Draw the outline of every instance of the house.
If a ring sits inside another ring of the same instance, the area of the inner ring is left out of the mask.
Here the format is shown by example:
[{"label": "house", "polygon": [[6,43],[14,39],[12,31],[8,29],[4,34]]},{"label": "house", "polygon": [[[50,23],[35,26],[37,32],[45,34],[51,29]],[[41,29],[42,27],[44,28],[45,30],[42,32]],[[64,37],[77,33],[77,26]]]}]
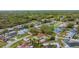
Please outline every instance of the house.
[{"label": "house", "polygon": [[46,40],[46,36],[48,36],[42,33],[38,33],[37,36],[38,38],[43,39],[45,38]]},{"label": "house", "polygon": [[20,48],[24,48],[27,47],[25,46],[30,47],[26,45],[28,44],[24,43],[21,45],[17,47]]},{"label": "house", "polygon": [[77,23],[75,26],[74,24],[74,28],[77,28],[78,27]]},{"label": "house", "polygon": [[18,25],[14,28],[21,29],[24,27],[22,25]]},{"label": "house", "polygon": [[79,23],[79,19],[76,19],[75,21],[78,26]]},{"label": "house", "polygon": [[18,34],[22,35],[20,34],[24,34],[29,31],[28,30],[28,29],[22,29],[18,31]]},{"label": "house", "polygon": [[6,42],[8,39],[1,35],[0,34],[0,39]]},{"label": "house", "polygon": [[73,37],[77,32],[77,31],[74,27],[68,34],[67,32],[67,36],[64,38],[70,39],[74,38]]},{"label": "house", "polygon": [[22,39],[28,43],[31,41],[29,40],[31,39],[27,38]]},{"label": "house", "polygon": [[71,47],[79,46],[79,40],[78,40],[73,39],[69,40],[67,44]]},{"label": "house", "polygon": [[46,35],[42,33],[38,33],[37,36],[40,37],[46,36]]},{"label": "house", "polygon": [[41,25],[34,25],[35,28],[40,29]]},{"label": "house", "polygon": [[39,40],[40,43],[42,43],[46,42],[46,39],[43,39]]},{"label": "house", "polygon": [[17,32],[16,31],[12,31],[8,33],[7,36],[8,37],[10,38],[16,36],[17,34]]},{"label": "house", "polygon": [[60,28],[64,28],[67,27],[67,23],[63,23],[59,25]]},{"label": "house", "polygon": [[5,29],[0,29],[0,32],[3,32],[4,30]]},{"label": "house", "polygon": [[7,29],[9,32],[14,30],[14,28],[7,28]]},{"label": "house", "polygon": [[41,24],[41,22],[35,22],[34,25],[35,28],[39,28]]},{"label": "house", "polygon": [[40,44],[41,43],[46,42],[47,36],[46,38],[47,35],[40,33],[39,32],[37,36],[39,39]]},{"label": "house", "polygon": [[62,20],[66,17],[64,16],[61,16],[59,17],[61,21]]},{"label": "house", "polygon": [[55,21],[57,19],[53,18],[50,18],[51,21]]},{"label": "house", "polygon": [[33,46],[30,46],[26,43],[24,43],[19,46],[16,47],[20,48],[33,48]]},{"label": "house", "polygon": [[48,23],[52,21],[49,19],[42,19],[41,22],[44,23]]},{"label": "house", "polygon": [[30,32],[26,32],[29,34],[27,35],[32,35],[32,33]]},{"label": "house", "polygon": [[43,46],[48,46],[49,44],[50,43],[47,42],[43,43]]}]

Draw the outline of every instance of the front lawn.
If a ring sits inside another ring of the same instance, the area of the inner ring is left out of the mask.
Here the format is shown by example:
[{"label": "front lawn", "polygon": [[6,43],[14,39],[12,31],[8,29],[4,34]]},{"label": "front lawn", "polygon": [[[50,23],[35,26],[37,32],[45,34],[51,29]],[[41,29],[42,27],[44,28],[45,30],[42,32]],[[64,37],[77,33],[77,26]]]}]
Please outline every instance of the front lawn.
[{"label": "front lawn", "polygon": [[1,48],[7,44],[7,43],[1,40],[0,41],[0,48]]},{"label": "front lawn", "polygon": [[28,35],[27,33],[25,34],[15,36],[18,38],[16,39],[18,39],[22,38]]},{"label": "front lawn", "polygon": [[24,40],[21,40],[17,42],[10,46],[10,48],[15,48],[25,42]]}]

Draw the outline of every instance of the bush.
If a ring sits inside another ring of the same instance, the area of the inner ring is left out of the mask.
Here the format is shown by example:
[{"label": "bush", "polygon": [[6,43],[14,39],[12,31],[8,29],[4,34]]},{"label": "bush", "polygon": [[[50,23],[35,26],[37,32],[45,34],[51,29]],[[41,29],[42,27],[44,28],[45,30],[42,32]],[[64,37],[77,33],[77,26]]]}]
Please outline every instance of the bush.
[{"label": "bush", "polygon": [[69,28],[73,28],[74,24],[73,23],[69,23],[67,27]]},{"label": "bush", "polygon": [[34,35],[39,34],[37,33],[41,32],[39,29],[35,28],[30,28],[30,32]]},{"label": "bush", "polygon": [[42,33],[48,34],[52,34],[52,30],[53,31],[50,26],[46,25],[42,25],[40,29],[41,29]]}]

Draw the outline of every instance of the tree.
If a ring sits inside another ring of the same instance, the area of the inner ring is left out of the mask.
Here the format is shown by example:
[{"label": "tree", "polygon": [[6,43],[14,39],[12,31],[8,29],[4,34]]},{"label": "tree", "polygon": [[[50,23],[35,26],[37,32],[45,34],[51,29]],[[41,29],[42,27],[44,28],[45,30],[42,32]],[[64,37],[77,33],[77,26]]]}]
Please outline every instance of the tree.
[{"label": "tree", "polygon": [[79,33],[79,25],[77,28],[77,32]]},{"label": "tree", "polygon": [[73,23],[69,23],[67,27],[69,28],[73,28],[74,24]]},{"label": "tree", "polygon": [[73,21],[76,20],[72,17],[74,16],[66,16],[67,21]]},{"label": "tree", "polygon": [[0,34],[4,34],[5,37],[5,33],[9,31],[6,29]]},{"label": "tree", "polygon": [[47,19],[54,18],[54,16],[53,15],[49,15],[48,14]]},{"label": "tree", "polygon": [[35,28],[30,28],[30,32],[34,35],[36,35],[40,32],[41,32],[39,29]]},{"label": "tree", "polygon": [[41,29],[42,33],[48,34],[52,34],[52,30],[53,31],[50,26],[46,25],[42,25],[40,29]]}]

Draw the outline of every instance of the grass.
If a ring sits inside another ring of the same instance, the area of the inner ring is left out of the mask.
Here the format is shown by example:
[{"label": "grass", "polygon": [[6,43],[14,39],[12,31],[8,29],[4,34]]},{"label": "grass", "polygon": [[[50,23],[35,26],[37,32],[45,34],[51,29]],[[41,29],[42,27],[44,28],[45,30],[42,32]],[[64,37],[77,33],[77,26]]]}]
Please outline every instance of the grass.
[{"label": "grass", "polygon": [[15,48],[25,42],[26,41],[21,40],[17,42],[10,46],[10,48]]},{"label": "grass", "polygon": [[0,41],[0,48],[1,48],[7,44],[7,43],[1,40]]},{"label": "grass", "polygon": [[62,48],[63,46],[64,48],[64,45],[60,39],[58,41]]},{"label": "grass", "polygon": [[72,48],[79,48],[79,46],[75,46]]},{"label": "grass", "polygon": [[18,40],[19,39],[22,38],[28,35],[29,34],[21,34],[23,35],[18,35],[16,36]]},{"label": "grass", "polygon": [[56,28],[63,22],[58,22],[54,24],[54,28]]},{"label": "grass", "polygon": [[8,40],[10,41],[14,41],[16,40],[12,38],[10,39]]},{"label": "grass", "polygon": [[52,48],[56,48],[57,46],[56,45],[52,45]]}]

